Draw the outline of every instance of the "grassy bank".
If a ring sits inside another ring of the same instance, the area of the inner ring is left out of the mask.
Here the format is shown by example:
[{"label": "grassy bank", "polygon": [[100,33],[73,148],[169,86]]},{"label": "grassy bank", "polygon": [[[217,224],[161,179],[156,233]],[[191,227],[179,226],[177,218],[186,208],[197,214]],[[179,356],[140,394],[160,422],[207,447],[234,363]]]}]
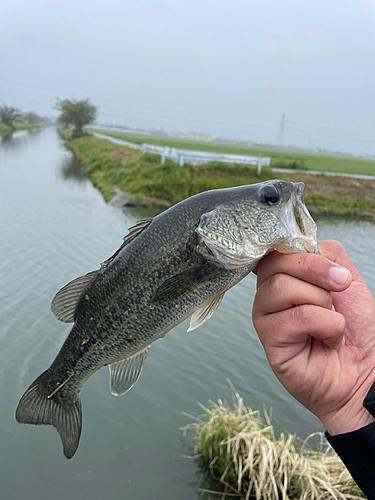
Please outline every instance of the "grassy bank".
[{"label": "grassy bank", "polygon": [[0,135],[7,135],[11,133],[12,131],[12,129],[6,125],[1,121],[0,122]]},{"label": "grassy bank", "polygon": [[312,153],[301,151],[290,151],[274,147],[255,146],[242,146],[230,144],[198,141],[185,140],[173,138],[167,138],[138,134],[105,130],[95,130],[95,131],[118,138],[137,143],[147,142],[148,143],[163,146],[169,146],[184,149],[190,149],[223,153],[239,154],[271,157],[271,166],[294,168],[301,168],[313,170],[339,172],[375,175],[375,160],[340,155]]},{"label": "grassy bank", "polygon": [[8,135],[18,130],[30,130],[41,127],[40,126],[40,125],[31,124],[19,123],[14,123],[13,128],[10,127],[6,125],[1,121],[0,122],[0,135],[5,136],[3,135]]},{"label": "grassy bank", "polygon": [[[145,205],[155,204],[167,207],[185,198],[206,190],[249,184],[276,178],[270,168],[264,168],[260,177],[257,176],[256,167],[211,162],[204,165],[187,165],[181,167],[169,160],[165,161],[164,165],[160,165],[160,156],[151,154],[143,154],[139,151],[116,145],[108,141],[87,135],[71,141],[71,131],[63,130],[60,132],[66,143],[85,167],[94,184],[99,188],[107,202],[114,194],[115,185],[126,194],[136,196]],[[302,181],[306,184],[305,201],[312,214],[321,216],[330,215],[375,219],[375,181],[339,177],[313,176],[298,172],[291,174],[283,174],[282,179],[289,181]]]},{"label": "grassy bank", "polygon": [[256,498],[258,500],[298,499],[302,500],[355,499],[365,498],[354,482],[344,465],[334,451],[327,445],[322,433],[314,433],[311,437],[320,436],[320,443],[315,452],[308,445],[309,437],[303,443],[294,435],[283,433],[277,438],[267,413],[264,419],[260,418],[259,412],[253,411],[245,406],[241,397],[237,393],[234,409],[219,400],[217,404],[211,403],[211,408],[204,408],[205,413],[196,422],[185,427],[184,430],[193,429],[197,436],[196,451],[201,457],[204,463],[225,487],[221,498],[231,498],[237,495],[242,499]]}]

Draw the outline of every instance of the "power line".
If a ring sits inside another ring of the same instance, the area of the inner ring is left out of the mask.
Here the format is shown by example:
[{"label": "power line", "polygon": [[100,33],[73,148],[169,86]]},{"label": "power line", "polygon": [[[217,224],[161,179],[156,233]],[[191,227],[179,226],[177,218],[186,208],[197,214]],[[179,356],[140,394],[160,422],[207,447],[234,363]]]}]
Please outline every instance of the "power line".
[{"label": "power line", "polygon": [[287,114],[283,113],[281,119],[279,130],[278,132],[277,143],[278,146],[283,146],[284,132],[285,121],[286,115]]}]

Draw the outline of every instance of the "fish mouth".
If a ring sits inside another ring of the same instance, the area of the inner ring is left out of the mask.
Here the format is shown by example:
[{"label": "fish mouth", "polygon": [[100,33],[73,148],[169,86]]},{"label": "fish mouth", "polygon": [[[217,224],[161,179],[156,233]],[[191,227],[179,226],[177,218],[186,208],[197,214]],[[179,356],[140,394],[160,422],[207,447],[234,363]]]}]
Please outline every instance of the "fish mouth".
[{"label": "fish mouth", "polygon": [[278,243],[274,248],[281,253],[312,253],[319,254],[316,234],[317,230],[316,224],[310,215],[303,201],[303,196],[304,184],[301,182],[292,184],[294,188],[291,192],[290,198],[281,211],[279,215],[280,221],[288,231],[289,236]]}]

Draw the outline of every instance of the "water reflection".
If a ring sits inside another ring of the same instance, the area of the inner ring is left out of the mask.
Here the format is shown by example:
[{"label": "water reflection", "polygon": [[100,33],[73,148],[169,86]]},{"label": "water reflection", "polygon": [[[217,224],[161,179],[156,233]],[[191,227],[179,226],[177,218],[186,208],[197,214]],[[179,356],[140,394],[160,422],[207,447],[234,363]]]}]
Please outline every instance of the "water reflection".
[{"label": "water reflection", "polygon": [[13,134],[14,133],[10,133],[5,135],[0,136],[0,144],[5,144],[11,141]]},{"label": "water reflection", "polygon": [[62,160],[60,172],[61,178],[65,180],[69,180],[81,184],[87,182],[87,174],[85,169],[78,160],[71,152],[67,152],[66,156]]},{"label": "water reflection", "polygon": [[41,136],[44,130],[45,129],[39,128],[32,130],[27,130],[15,131],[9,134],[0,137],[0,151],[14,152],[22,149],[28,146],[30,142]]},{"label": "water reflection", "polygon": [[[194,480],[187,483],[187,484],[192,490],[196,492],[196,497],[194,496],[197,500],[212,500],[215,498],[221,498],[219,495],[223,493],[225,489],[224,485],[220,482],[218,477],[214,477],[207,467],[200,456],[196,458],[192,458],[197,466],[197,468],[193,475],[194,476]],[[230,490],[229,492],[233,494]]]},{"label": "water reflection", "polygon": [[7,152],[13,152],[22,148],[26,147],[28,143],[28,137],[29,131],[20,131],[0,137],[0,150]]}]

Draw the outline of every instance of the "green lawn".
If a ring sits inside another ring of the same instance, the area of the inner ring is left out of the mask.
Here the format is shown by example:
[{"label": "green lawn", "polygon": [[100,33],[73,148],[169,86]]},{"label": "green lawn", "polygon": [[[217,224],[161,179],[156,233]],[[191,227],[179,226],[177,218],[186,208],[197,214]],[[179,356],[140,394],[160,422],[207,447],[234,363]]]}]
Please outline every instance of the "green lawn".
[{"label": "green lawn", "polygon": [[132,142],[139,143],[146,142],[152,144],[163,146],[169,146],[177,148],[236,154],[271,156],[271,166],[290,167],[295,168],[296,166],[311,170],[339,172],[375,175],[375,160],[370,160],[348,156],[312,153],[300,151],[290,151],[270,147],[256,146],[242,146],[230,144],[187,140],[172,138],[168,138],[123,132],[96,129],[92,129],[93,131]]}]

